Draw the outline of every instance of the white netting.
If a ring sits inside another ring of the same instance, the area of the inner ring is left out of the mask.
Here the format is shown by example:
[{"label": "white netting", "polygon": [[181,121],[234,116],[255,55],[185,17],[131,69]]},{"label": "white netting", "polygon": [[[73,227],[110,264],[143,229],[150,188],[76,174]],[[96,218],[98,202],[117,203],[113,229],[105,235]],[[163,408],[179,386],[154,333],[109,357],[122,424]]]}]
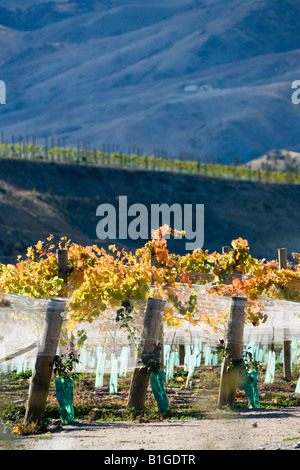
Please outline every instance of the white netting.
[{"label": "white netting", "polygon": [[[39,299],[32,299],[24,296],[5,294],[1,294],[0,309],[0,370],[5,371],[9,369],[20,372],[26,369],[33,369],[40,339],[44,324],[46,312],[49,304],[49,300]],[[22,354],[18,354],[10,360],[4,360],[21,350],[27,350]]]},{"label": "white netting", "polygon": [[255,340],[258,344],[267,345],[274,343],[283,343],[284,340],[289,340],[296,339],[300,341],[300,303],[261,297],[259,300],[264,306],[264,313],[266,313],[268,318],[266,322],[256,327],[251,324],[246,324],[244,331],[244,341],[249,342]]},{"label": "white netting", "polygon": [[[44,324],[46,311],[49,306],[50,300],[34,299],[16,295],[3,294],[0,304],[0,370],[4,371],[9,369],[20,371],[33,368]],[[128,338],[128,330],[120,328],[120,322],[116,322],[116,316],[117,308],[109,308],[91,323],[79,323],[76,328],[85,330],[88,339],[79,350],[80,363],[77,371],[92,371],[99,375],[109,372],[116,371],[121,375],[133,370],[136,364],[136,351],[134,345],[131,345],[132,339]],[[267,322],[255,327],[251,324],[246,324],[244,332],[244,345],[256,343],[261,349],[275,343],[282,345],[284,340],[291,340],[294,344],[300,342],[300,303],[264,298],[259,299],[264,305],[268,318]],[[194,363],[199,365],[201,356],[211,364],[215,357],[209,354],[226,334],[226,323],[217,323],[211,326],[206,321],[201,321],[196,325],[192,325],[177,313],[182,322],[180,327],[169,326],[164,321],[163,330],[163,338],[165,361],[169,360],[168,353],[173,352],[175,364],[178,364],[178,345],[185,347],[186,362],[192,354],[199,359]],[[194,286],[197,297],[197,307],[199,315],[206,315],[208,319],[213,320],[223,313],[229,311],[231,299],[227,297],[207,294],[208,286]],[[133,325],[138,336],[142,334],[147,301],[134,301]],[[187,300],[191,291],[179,289],[178,293],[183,302]],[[12,354],[25,348],[25,352],[6,360]],[[64,348],[59,347],[58,353],[65,352]]]},{"label": "white netting", "polygon": [[136,357],[135,339],[136,335],[142,335],[145,312],[147,301],[133,301],[134,311],[132,325],[134,329],[133,335],[129,337],[128,330],[120,327],[120,322],[116,321],[117,312],[118,308],[109,308],[101,314],[101,318],[94,318],[92,323],[85,322],[79,323],[72,333],[76,335],[78,330],[84,330],[86,334],[87,339],[79,351],[80,362],[77,368],[78,371],[97,371],[100,373],[109,372],[114,366],[117,359],[118,363],[118,370],[132,371],[136,363]]},{"label": "white netting", "polygon": [[[201,292],[197,297],[197,315],[204,315],[207,319],[207,321],[199,321],[196,325],[192,325],[189,321],[184,319],[184,316],[177,313],[175,313],[175,318],[179,318],[182,322],[182,326],[177,327],[164,325],[164,343],[174,345],[182,344],[185,345],[192,345],[200,340],[212,346],[214,346],[219,343],[219,339],[224,338],[226,327],[226,323],[218,323],[212,326],[207,322],[221,316],[225,312],[229,311],[231,299],[228,297],[223,297],[206,294]],[[173,306],[168,304],[166,305],[171,307]]]}]

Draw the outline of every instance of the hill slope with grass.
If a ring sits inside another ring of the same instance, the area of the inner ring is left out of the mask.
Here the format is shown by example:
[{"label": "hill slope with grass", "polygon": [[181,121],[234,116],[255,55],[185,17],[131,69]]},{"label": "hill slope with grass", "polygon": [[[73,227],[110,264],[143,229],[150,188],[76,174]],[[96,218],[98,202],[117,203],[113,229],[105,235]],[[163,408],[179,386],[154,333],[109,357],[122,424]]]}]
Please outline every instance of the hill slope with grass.
[{"label": "hill slope with grass", "polygon": [[232,163],[235,157],[242,162],[257,158],[274,148],[300,151],[299,130],[299,107],[291,102],[292,82],[300,77],[300,31],[299,24],[300,6],[297,0],[216,0],[171,0],[137,0],[85,1],[6,0],[1,2],[0,15],[0,79],[5,81],[7,89],[7,104],[0,107],[0,128],[9,143],[12,135],[16,139],[34,136],[44,142],[45,137],[63,140],[70,146],[87,143],[93,148],[101,148],[103,144],[118,145],[124,153],[132,146],[142,148],[147,155],[158,149],[177,155],[184,153],[200,160],[211,157],[224,163]]},{"label": "hill slope with grass", "polygon": [[[221,251],[222,246],[230,244],[231,240],[239,237],[246,238],[249,242],[252,254],[257,257],[271,259],[277,258],[277,248],[287,247],[289,253],[300,250],[299,236],[300,226],[299,208],[300,202],[300,185],[275,184],[258,182],[228,180],[194,175],[174,174],[166,172],[108,168],[88,165],[53,163],[8,159],[1,159],[0,164],[0,261],[15,263],[17,255],[25,255],[27,247],[45,239],[51,232],[56,236],[66,236],[74,242],[86,245],[94,243],[105,246],[111,243],[131,249],[144,245],[145,240],[101,241],[96,237],[96,226],[100,219],[96,214],[97,207],[104,203],[113,204],[118,214],[118,196],[127,196],[129,206],[135,203],[145,204],[150,214],[150,204],[192,204],[194,209],[197,204],[204,204],[205,217],[204,224],[204,249]],[[185,253],[185,240],[170,240],[169,246],[172,252]]]}]

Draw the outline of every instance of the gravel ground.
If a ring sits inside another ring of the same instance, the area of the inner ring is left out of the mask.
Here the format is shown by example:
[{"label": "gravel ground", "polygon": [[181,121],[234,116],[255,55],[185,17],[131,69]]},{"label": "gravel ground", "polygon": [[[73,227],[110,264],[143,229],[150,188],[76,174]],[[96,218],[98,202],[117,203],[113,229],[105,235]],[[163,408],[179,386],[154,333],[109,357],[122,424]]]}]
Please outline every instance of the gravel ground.
[{"label": "gravel ground", "polygon": [[111,451],[150,450],[186,451],[209,450],[300,450],[300,408],[285,408],[283,409],[255,410],[248,410],[237,413],[226,412],[197,421],[157,422],[138,423],[118,422],[103,422],[93,423],[77,422],[71,425],[66,425],[59,429],[55,428],[48,434],[27,437],[17,436],[4,444],[3,440],[1,449],[30,450],[100,450]]}]

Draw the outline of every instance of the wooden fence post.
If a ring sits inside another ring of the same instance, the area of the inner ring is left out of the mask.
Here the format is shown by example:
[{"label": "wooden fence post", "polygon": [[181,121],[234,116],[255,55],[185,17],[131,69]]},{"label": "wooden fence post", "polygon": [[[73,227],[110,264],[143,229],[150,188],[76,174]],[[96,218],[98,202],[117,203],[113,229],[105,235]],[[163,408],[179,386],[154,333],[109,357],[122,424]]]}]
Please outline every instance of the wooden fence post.
[{"label": "wooden fence post", "polygon": [[66,303],[65,299],[53,299],[49,301],[49,305],[46,313],[44,329],[39,347],[31,383],[25,417],[25,424],[33,423],[42,424],[44,419],[44,415],[46,406],[46,401],[48,396],[54,360],[60,335]]},{"label": "wooden fence post", "polygon": [[[32,378],[25,418],[25,424],[34,423],[41,424],[44,418],[46,403],[49,391],[53,366],[53,362],[56,354],[61,331],[66,303],[67,301],[63,299],[54,299],[50,301],[46,314],[44,329],[36,360],[35,367]],[[57,250],[58,277],[64,280],[65,285],[67,283],[68,267],[68,250],[64,249]]]},{"label": "wooden fence post", "polygon": [[68,250],[66,249],[58,249],[56,253],[57,253],[58,273],[58,278],[63,279],[65,284],[67,283],[68,277]]},{"label": "wooden fence post", "polygon": [[185,353],[185,348],[184,344],[180,344],[179,347],[179,365],[184,365]]},{"label": "wooden fence post", "polygon": [[218,407],[221,408],[225,406],[234,407],[237,386],[240,374],[237,368],[228,368],[232,359],[243,359],[244,344],[243,343],[243,336],[246,313],[247,298],[232,297],[229,315],[226,339],[225,340],[225,347],[228,351],[226,356],[223,361],[221,371],[221,376],[218,401]]},{"label": "wooden fence post", "polygon": [[[57,256],[58,272],[58,277],[64,281],[64,286],[66,286],[68,281],[68,250],[66,249],[57,249],[56,252]],[[68,296],[65,294],[63,287],[59,293],[59,297],[64,297]],[[72,351],[74,346],[74,345],[72,341],[73,340],[69,340],[69,346]]]},{"label": "wooden fence post", "polygon": [[278,251],[278,255],[279,267],[280,271],[282,269],[286,269],[287,267],[287,249],[285,248],[279,248]]},{"label": "wooden fence post", "polygon": [[[283,375],[286,380],[290,381],[292,377],[291,364],[291,347],[290,330],[285,328],[284,327],[283,334]],[[278,253],[279,269],[287,269],[287,248],[279,248]]]},{"label": "wooden fence post", "polygon": [[[231,249],[231,247],[229,246],[223,246],[222,249],[222,254],[225,254],[230,253]],[[242,273],[238,272],[234,266],[233,275],[234,276],[238,278],[238,279],[242,279]],[[230,274],[225,274],[223,279],[226,284],[228,282],[228,279],[232,279],[231,278]],[[230,283],[231,281],[231,280],[229,281]]]},{"label": "wooden fence post", "polygon": [[[141,336],[140,353],[143,352],[146,354],[152,353],[154,349],[154,345],[158,343],[161,330],[162,314],[166,302],[160,299],[149,298],[148,301],[144,320],[143,331]],[[139,411],[144,409],[144,408],[149,380],[149,375],[145,367],[137,365],[134,370],[127,404],[127,408],[134,408]],[[139,354],[137,358],[141,358]]]},{"label": "wooden fence post", "polygon": [[[159,336],[159,340],[161,347],[161,366],[163,369],[164,365],[164,350],[163,339],[164,333],[163,322],[161,322],[161,328]],[[159,268],[160,266],[160,264],[156,259],[155,253],[152,249],[151,254],[151,266],[156,266],[154,267]],[[154,285],[154,279],[152,274],[151,279],[151,284]]]}]

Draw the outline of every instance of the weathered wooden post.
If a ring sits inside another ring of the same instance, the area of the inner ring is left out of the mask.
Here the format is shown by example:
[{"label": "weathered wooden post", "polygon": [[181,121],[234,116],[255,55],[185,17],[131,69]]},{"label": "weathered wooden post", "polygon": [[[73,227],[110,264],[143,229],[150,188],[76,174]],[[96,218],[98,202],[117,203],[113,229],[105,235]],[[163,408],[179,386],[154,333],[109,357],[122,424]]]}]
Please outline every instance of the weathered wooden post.
[{"label": "weathered wooden post", "polygon": [[184,365],[185,351],[185,346],[182,344],[180,344],[179,347],[179,365]]},{"label": "weathered wooden post", "polygon": [[[64,292],[64,288],[67,284],[68,280],[68,250],[66,249],[57,249],[56,252],[57,256],[58,272],[58,277],[64,281],[64,284],[62,289],[60,290],[59,295],[61,297],[67,297],[65,290]],[[70,348],[73,348],[73,342],[69,340],[69,344]]]},{"label": "weathered wooden post", "polygon": [[[290,328],[284,328],[283,331],[283,375],[286,380],[290,381],[292,377],[291,364],[291,347]],[[279,269],[287,269],[287,248],[279,248],[278,253]]]},{"label": "weathered wooden post", "polygon": [[44,329],[38,351],[31,383],[28,400],[25,418],[25,424],[33,423],[42,424],[44,419],[44,415],[46,406],[46,401],[48,396],[53,366],[53,362],[55,357],[61,330],[66,303],[65,299],[54,299],[49,301],[49,305],[46,313]]},{"label": "weathered wooden post", "polygon": [[[147,355],[153,352],[154,346],[158,343],[161,331],[162,315],[166,302],[160,299],[149,298],[147,304],[140,346],[139,353],[143,352]],[[149,375],[146,368],[137,364],[134,370],[127,406],[129,408],[134,408],[139,411],[144,408],[149,380]],[[140,360],[140,353],[138,356]]]},{"label": "weathered wooden post", "polygon": [[[46,313],[45,321],[41,341],[39,346],[31,383],[25,417],[25,424],[33,423],[42,424],[44,416],[50,385],[54,359],[57,351],[63,320],[67,300],[60,298],[50,300]],[[67,282],[68,254],[68,250],[57,250],[58,276],[63,279],[65,283]]]},{"label": "weathered wooden post", "polygon": [[280,271],[282,269],[287,269],[287,249],[285,248],[279,248],[278,251],[278,255],[279,267]]},{"label": "weathered wooden post", "polygon": [[[237,277],[237,278],[242,279],[242,273],[237,271],[235,265],[234,267],[232,276]],[[230,253],[231,249],[231,247],[229,246],[223,246],[222,249],[222,254],[225,254]],[[224,277],[224,283],[231,282],[231,278],[230,274],[225,274]]]},{"label": "weathered wooden post", "polygon": [[68,279],[68,250],[66,249],[58,249],[56,253],[57,253],[58,273],[58,278],[63,279],[65,284],[67,283]]},{"label": "weathered wooden post", "polygon": [[243,358],[244,345],[243,336],[246,314],[247,299],[240,297],[232,297],[229,315],[227,331],[225,342],[225,348],[227,351],[227,355],[223,361],[221,371],[221,377],[218,401],[218,407],[221,408],[225,406],[234,407],[237,386],[240,373],[236,367],[228,367],[237,360],[242,360]]},{"label": "weathered wooden post", "polygon": [[[159,340],[161,347],[161,366],[163,369],[164,365],[164,354],[163,339],[164,333],[163,322],[161,322],[161,328],[159,336]],[[154,267],[159,268],[160,266],[160,264],[156,259],[155,253],[152,249],[151,254],[151,266],[156,266]],[[154,285],[154,279],[152,274],[151,279],[151,284]]]}]

